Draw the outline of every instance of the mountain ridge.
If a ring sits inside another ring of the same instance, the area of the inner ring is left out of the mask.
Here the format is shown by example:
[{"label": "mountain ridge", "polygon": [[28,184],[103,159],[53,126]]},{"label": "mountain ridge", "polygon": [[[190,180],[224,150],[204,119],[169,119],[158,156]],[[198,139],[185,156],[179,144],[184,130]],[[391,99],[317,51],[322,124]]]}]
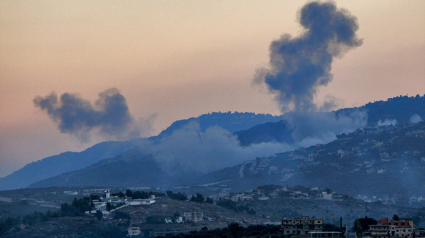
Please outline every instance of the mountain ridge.
[{"label": "mountain ridge", "polygon": [[[237,122],[238,120],[243,121],[248,118],[247,125],[257,120],[269,119],[278,120],[284,116],[272,116],[268,114],[242,113],[237,112],[233,113],[228,112],[226,113],[214,113],[201,115],[200,117],[177,121],[156,137],[119,142],[103,142],[95,145],[81,152],[67,152],[57,155],[48,157],[42,160],[25,165],[24,167],[8,176],[0,178],[0,190],[13,189],[27,186],[37,181],[39,181],[64,173],[84,168],[97,162],[103,159],[116,156],[132,148],[142,140],[148,140],[159,141],[160,137],[165,137],[187,124],[193,121],[198,121],[200,124],[200,129],[205,130],[209,126],[213,126],[220,122],[219,118],[226,118],[235,116],[231,122],[222,122],[222,125],[227,128],[235,124],[239,126],[231,129],[238,138],[242,146],[246,146],[257,143],[268,142],[293,142],[292,129],[285,121],[271,122],[255,125],[245,130],[234,131],[241,126]],[[401,122],[407,121],[414,113],[425,119],[425,96],[418,96],[412,97],[402,96],[391,98],[386,101],[379,101],[367,104],[361,107],[340,109],[334,112],[337,116],[346,115],[354,111],[365,110],[369,112],[368,124],[376,124],[379,120],[395,119]],[[282,127],[276,129],[275,125],[279,125]],[[207,120],[208,116],[213,119]]]}]

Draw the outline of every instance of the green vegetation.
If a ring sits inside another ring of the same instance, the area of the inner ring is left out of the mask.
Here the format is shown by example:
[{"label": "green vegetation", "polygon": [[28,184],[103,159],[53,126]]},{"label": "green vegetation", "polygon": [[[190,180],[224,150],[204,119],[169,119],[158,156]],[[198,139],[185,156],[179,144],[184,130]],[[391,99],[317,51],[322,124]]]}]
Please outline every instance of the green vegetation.
[{"label": "green vegetation", "polygon": [[232,210],[237,212],[241,212],[245,211],[249,214],[255,215],[256,213],[257,212],[253,209],[250,209],[247,204],[246,206],[241,205],[237,206],[238,205],[234,202],[230,200],[225,199],[221,199],[215,203],[219,206],[223,207],[227,209]]},{"label": "green vegetation", "polygon": [[200,203],[205,202],[205,199],[202,194],[198,193],[197,194],[196,196],[192,196],[190,200],[191,201],[197,202]]},{"label": "green vegetation", "polygon": [[378,223],[375,219],[371,218],[368,218],[366,215],[365,218],[356,219],[354,223],[354,231],[358,232],[356,233],[362,232],[368,230],[370,225],[376,225]]},{"label": "green vegetation", "polygon": [[4,222],[0,222],[0,236],[6,232],[7,231],[13,228],[16,229],[18,228],[21,223],[21,219],[19,217],[15,218],[8,217]]},{"label": "green vegetation", "polygon": [[166,192],[167,196],[172,199],[179,200],[183,200],[181,201],[187,200],[187,195],[184,194],[179,192],[177,193],[173,193],[173,192],[169,190],[167,191]]},{"label": "green vegetation", "polygon": [[146,218],[146,223],[149,224],[164,224],[165,222],[164,218],[163,218],[159,216],[149,216],[147,217]]},{"label": "green vegetation", "polygon": [[[150,198],[151,195],[155,195],[157,197],[161,197],[166,195],[163,193],[148,191],[150,192],[140,191],[136,191],[134,192],[128,189],[127,188],[126,193],[125,191],[125,196],[130,197],[133,199],[146,199]],[[122,196],[123,194],[122,195],[118,193],[119,195],[117,196]]]},{"label": "green vegetation", "polygon": [[263,190],[265,195],[269,195],[269,194],[277,189],[281,189],[282,187],[283,186],[275,185],[271,184],[273,185],[267,185],[259,186],[258,185],[257,190]]}]

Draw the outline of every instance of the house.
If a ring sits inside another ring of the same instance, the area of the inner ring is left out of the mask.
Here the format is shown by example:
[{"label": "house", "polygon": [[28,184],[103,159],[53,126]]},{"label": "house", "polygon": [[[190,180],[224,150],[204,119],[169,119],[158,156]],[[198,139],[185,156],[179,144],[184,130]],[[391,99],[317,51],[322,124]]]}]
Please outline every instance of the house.
[{"label": "house", "polygon": [[185,220],[190,221],[197,222],[202,220],[203,218],[203,213],[201,212],[184,212],[183,216]]},{"label": "house", "polygon": [[141,229],[138,227],[132,227],[128,228],[128,236],[136,236],[140,234],[141,233]]},{"label": "house", "polygon": [[175,221],[175,222],[179,224],[184,222],[183,219],[183,217],[182,216],[178,216]]},{"label": "house", "polygon": [[420,228],[421,229],[415,230],[414,235],[415,238],[425,238],[425,230],[424,230]]},{"label": "house", "polygon": [[135,200],[127,201],[127,204],[131,206],[144,205],[149,205],[155,203],[155,200],[151,199],[133,199]]},{"label": "house", "polygon": [[236,202],[238,202],[240,198],[240,195],[236,194],[238,195],[235,195],[231,197],[231,201]]},{"label": "house", "polygon": [[379,219],[378,224],[374,225],[370,225],[370,227],[369,231],[365,233],[363,237],[380,237],[384,238],[397,237],[406,237],[410,238],[413,237],[414,233],[414,227],[413,222],[411,219],[407,218],[400,218],[398,221],[390,220],[388,218],[384,218],[380,220]]},{"label": "house", "polygon": [[263,201],[265,201],[271,199],[267,196],[262,196],[258,198],[258,200]]},{"label": "house", "polygon": [[225,191],[221,192],[220,192],[218,196],[220,198],[229,198],[230,194],[229,192]]},{"label": "house", "polygon": [[252,200],[252,198],[253,200],[252,195],[242,195],[240,198],[241,201],[248,200]]},{"label": "house", "polygon": [[332,194],[331,193],[323,192],[322,191],[322,195],[323,199],[330,200],[332,199]]},{"label": "house", "polygon": [[78,195],[78,192],[76,191],[64,191],[64,194],[67,195]]},{"label": "house", "polygon": [[282,218],[281,226],[281,230],[284,237],[289,237],[293,236],[306,237],[312,232],[322,232],[323,230],[323,219],[311,219],[307,216],[302,216],[301,218],[283,219]]}]

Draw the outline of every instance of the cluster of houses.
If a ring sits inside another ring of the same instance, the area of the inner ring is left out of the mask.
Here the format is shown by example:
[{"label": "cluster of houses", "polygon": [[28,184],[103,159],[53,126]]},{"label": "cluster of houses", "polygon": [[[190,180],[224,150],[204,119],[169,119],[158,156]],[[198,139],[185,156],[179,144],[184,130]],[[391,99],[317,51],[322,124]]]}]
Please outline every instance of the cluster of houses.
[{"label": "cluster of houses", "polygon": [[389,220],[388,218],[384,218],[380,220],[376,225],[370,225],[370,229],[362,233],[362,237],[367,238],[377,238],[375,237],[384,238],[389,238],[393,237],[398,238],[405,238],[403,237],[412,238],[425,238],[425,230],[421,229],[416,230],[413,223],[412,219],[406,218],[401,218],[397,220]]},{"label": "cluster of houses", "polygon": [[[303,191],[297,190],[297,187],[290,187],[288,186],[275,189],[268,193],[263,189],[259,188],[252,190],[244,192],[234,194],[227,191],[223,191],[216,195],[210,196],[214,201],[221,199],[226,199],[231,200],[235,202],[254,200],[265,201],[276,198],[279,196],[284,196],[291,199],[316,199],[335,200],[339,200],[343,199],[343,195],[330,191],[326,191],[325,189],[321,189],[317,187],[312,188],[306,187],[302,187]],[[308,189],[310,191],[304,191]],[[284,195],[281,193],[284,192]]]},{"label": "cluster of houses", "polygon": [[[155,195],[151,195],[149,198],[145,199],[133,199],[130,197],[125,197],[111,196],[110,191],[106,189],[105,193],[105,197],[100,197],[100,199],[98,200],[94,200],[90,201],[92,202],[94,206],[94,210],[84,212],[87,214],[93,214],[97,212],[98,211],[102,212],[102,214],[106,215],[115,210],[128,206],[149,205],[155,203]],[[115,207],[115,209],[109,210],[108,207],[108,203],[113,207]]]},{"label": "cluster of houses", "polygon": [[176,223],[179,224],[190,221],[195,223],[203,220],[203,212],[198,212],[192,211],[194,212],[185,212],[184,211],[183,216],[179,216],[174,219],[169,218],[165,218],[165,223],[168,224]]},{"label": "cluster of houses", "polygon": [[[306,216],[302,216],[301,218],[283,219],[281,223],[281,233],[283,237],[291,237],[328,238],[340,238],[348,235],[347,230],[340,225],[339,230],[337,227],[337,231],[324,230],[324,223],[323,219],[317,219]],[[384,218],[379,220],[376,225],[369,225],[369,229],[361,233],[361,238],[425,238],[425,229],[415,229],[412,219],[408,218],[401,218],[397,220],[389,220],[388,218]],[[358,238],[358,235],[354,236]]]},{"label": "cluster of houses", "polygon": [[357,199],[367,202],[381,202],[384,204],[396,204],[400,203],[401,200],[405,200],[405,202],[407,202],[411,204],[425,204],[425,196],[416,196],[406,197],[402,196],[399,194],[394,194],[390,196],[379,197],[377,196],[357,195],[356,198]]}]

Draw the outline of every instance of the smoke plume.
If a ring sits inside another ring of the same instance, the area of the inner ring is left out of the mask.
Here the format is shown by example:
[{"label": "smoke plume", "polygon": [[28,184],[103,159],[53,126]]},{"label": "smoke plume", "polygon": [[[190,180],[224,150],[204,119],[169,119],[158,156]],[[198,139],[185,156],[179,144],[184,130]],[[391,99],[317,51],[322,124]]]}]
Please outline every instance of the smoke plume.
[{"label": "smoke plume", "polygon": [[415,115],[412,115],[410,119],[410,123],[415,124],[423,121],[423,119],[417,114],[413,114]]},{"label": "smoke plume", "polygon": [[308,141],[315,139],[318,143],[325,144],[336,139],[338,134],[353,132],[358,128],[366,126],[367,122],[367,113],[363,111],[354,111],[344,115],[338,115],[334,112],[296,112],[286,113],[284,116],[293,130],[292,135],[294,141],[299,142],[303,141],[305,147],[313,145],[312,143],[308,144],[305,144]]},{"label": "smoke plume", "polygon": [[257,157],[264,157],[271,156],[277,153],[294,150],[300,147],[307,147],[318,144],[324,144],[336,139],[337,134],[352,132],[358,128],[366,125],[367,119],[367,113],[356,111],[346,115],[335,115],[335,113],[326,113],[322,112],[312,113],[289,113],[285,115],[288,122],[293,128],[292,136],[294,139],[293,143],[265,142],[257,144],[252,144],[248,146],[241,146],[237,136],[226,130],[217,126],[207,128],[205,131],[201,130],[199,123],[195,121],[191,122],[180,129],[173,131],[171,135],[163,137],[160,141],[154,142],[145,139],[139,146],[144,152],[152,155],[157,160],[164,170],[171,174],[182,172],[196,174],[202,174],[239,164]]},{"label": "smoke plume", "polygon": [[356,17],[352,16],[346,9],[337,9],[334,3],[330,2],[323,3],[315,2],[311,2],[303,7],[300,12],[299,23],[306,29],[299,37],[293,37],[288,34],[282,35],[280,39],[272,42],[270,46],[270,57],[269,68],[258,70],[255,77],[254,82],[266,84],[270,92],[276,94],[276,99],[280,106],[281,112],[292,111],[316,111],[317,107],[313,101],[314,97],[319,86],[325,86],[332,80],[331,65],[334,57],[341,57],[345,52],[362,44],[362,40],[356,37],[356,32],[359,28],[357,22]]},{"label": "smoke plume", "polygon": [[36,96],[33,101],[35,106],[46,112],[50,117],[54,121],[58,124],[58,129],[63,133],[71,134],[82,140],[87,140],[91,131],[95,130],[102,135],[114,139],[125,139],[138,137],[150,127],[149,125],[143,128],[135,122],[130,114],[125,97],[115,88],[110,88],[103,92],[99,93],[99,97],[93,105],[88,101],[75,94],[65,93],[58,98],[55,92],[44,97]]},{"label": "smoke plume", "polygon": [[398,124],[398,121],[395,119],[385,119],[384,121],[380,120],[377,122],[377,126],[379,127],[384,126],[392,126],[390,125],[394,126]]},{"label": "smoke plume", "polygon": [[171,174],[181,172],[199,174],[207,173],[212,171],[239,164],[245,161],[254,159],[257,157],[269,156],[279,152],[291,150],[298,148],[292,145],[276,143],[262,143],[246,147],[242,147],[236,135],[220,127],[216,126],[207,128],[205,131],[201,130],[199,123],[194,121],[175,131],[170,135],[163,138],[160,141],[153,143],[147,140],[144,141],[138,146],[145,152],[152,155],[157,160],[164,170]]}]

